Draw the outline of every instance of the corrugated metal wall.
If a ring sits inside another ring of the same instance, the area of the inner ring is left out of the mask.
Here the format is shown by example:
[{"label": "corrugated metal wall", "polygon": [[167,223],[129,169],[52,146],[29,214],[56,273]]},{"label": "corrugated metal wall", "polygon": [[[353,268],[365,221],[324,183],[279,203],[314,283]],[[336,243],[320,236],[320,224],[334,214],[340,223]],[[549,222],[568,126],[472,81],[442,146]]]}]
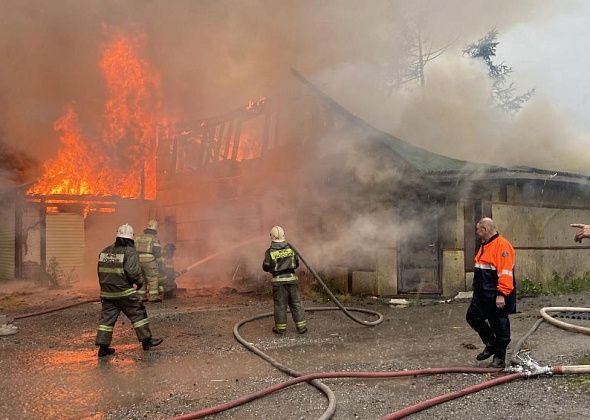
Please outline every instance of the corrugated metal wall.
[{"label": "corrugated metal wall", "polygon": [[5,280],[14,278],[15,270],[15,209],[14,202],[0,208],[0,278]]},{"label": "corrugated metal wall", "polygon": [[66,277],[74,276],[81,271],[83,265],[84,255],[85,240],[84,219],[82,215],[71,213],[60,213],[56,214],[47,214],[46,221],[46,246],[47,264],[49,265],[52,258],[57,260],[60,269]]}]

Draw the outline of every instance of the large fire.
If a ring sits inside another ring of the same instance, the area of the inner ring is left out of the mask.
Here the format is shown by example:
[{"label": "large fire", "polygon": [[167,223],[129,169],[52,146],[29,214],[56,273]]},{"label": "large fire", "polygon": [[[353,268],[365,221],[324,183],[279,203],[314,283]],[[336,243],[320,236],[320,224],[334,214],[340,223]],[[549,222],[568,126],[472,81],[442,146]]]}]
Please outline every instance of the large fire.
[{"label": "large fire", "polygon": [[166,120],[161,112],[159,77],[151,69],[147,62],[138,56],[140,40],[118,35],[103,49],[99,65],[105,78],[108,97],[101,120],[92,122],[96,136],[84,134],[89,130],[82,130],[76,110],[70,105],[64,115],[54,123],[54,129],[60,133],[63,146],[56,157],[45,164],[43,175],[38,182],[29,189],[28,193],[47,195],[57,194],[107,196],[113,195],[122,197],[156,199],[156,170],[155,163],[159,129],[164,125]]}]

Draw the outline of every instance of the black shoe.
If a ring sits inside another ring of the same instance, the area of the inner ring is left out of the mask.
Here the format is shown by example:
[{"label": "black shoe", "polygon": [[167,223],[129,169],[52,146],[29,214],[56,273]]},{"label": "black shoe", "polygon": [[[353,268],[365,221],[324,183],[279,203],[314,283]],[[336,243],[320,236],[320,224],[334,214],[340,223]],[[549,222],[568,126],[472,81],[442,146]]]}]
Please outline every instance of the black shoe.
[{"label": "black shoe", "polygon": [[282,335],[285,334],[286,331],[281,331],[277,330],[274,326],[272,329],[272,332],[278,335]]},{"label": "black shoe", "polygon": [[146,339],[142,341],[142,346],[143,350],[148,351],[151,347],[155,347],[159,345],[163,342],[163,339],[159,338],[149,338],[151,339]]},{"label": "black shoe", "polygon": [[99,348],[98,354],[98,358],[106,357],[115,353],[115,349],[107,346],[102,346],[102,344]]},{"label": "black shoe", "polygon": [[304,334],[308,332],[308,329],[306,328],[301,328],[303,329],[299,329],[296,331],[300,334]]},{"label": "black shoe", "polygon": [[505,359],[504,357],[500,357],[496,355],[495,354],[492,361],[489,365],[490,368],[505,368]]},{"label": "black shoe", "polygon": [[487,347],[486,347],[483,351],[476,356],[476,360],[480,361],[485,360],[492,356],[494,354],[492,350]]}]

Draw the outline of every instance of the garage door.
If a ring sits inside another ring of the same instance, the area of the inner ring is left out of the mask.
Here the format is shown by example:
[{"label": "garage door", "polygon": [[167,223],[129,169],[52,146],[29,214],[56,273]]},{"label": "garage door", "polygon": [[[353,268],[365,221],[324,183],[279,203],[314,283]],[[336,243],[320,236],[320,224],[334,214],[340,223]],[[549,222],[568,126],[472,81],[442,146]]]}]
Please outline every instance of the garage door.
[{"label": "garage door", "polygon": [[84,249],[85,244],[84,219],[82,215],[71,213],[58,213],[56,214],[47,214],[46,221],[46,247],[47,269],[52,265],[52,261],[56,262],[58,268],[65,277],[65,279],[71,281],[75,280],[83,265]]},{"label": "garage door", "polygon": [[0,279],[13,279],[15,274],[15,209],[14,202],[0,208]]}]

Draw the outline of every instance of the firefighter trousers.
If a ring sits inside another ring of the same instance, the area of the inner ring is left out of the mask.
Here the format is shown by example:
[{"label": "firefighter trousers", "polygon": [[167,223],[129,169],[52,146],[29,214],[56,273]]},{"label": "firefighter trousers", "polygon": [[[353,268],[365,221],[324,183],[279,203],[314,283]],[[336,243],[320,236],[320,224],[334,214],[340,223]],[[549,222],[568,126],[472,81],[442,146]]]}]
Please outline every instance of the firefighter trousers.
[{"label": "firefighter trousers", "polygon": [[474,292],[472,300],[466,315],[466,319],[469,325],[477,332],[485,346],[496,355],[501,358],[505,357],[507,347],[511,340],[510,325],[508,313],[507,309],[497,309],[495,301],[496,297],[495,293],[489,295]]},{"label": "firefighter trousers", "polygon": [[291,284],[273,284],[272,288],[273,292],[274,311],[275,329],[279,332],[285,332],[287,328],[287,306],[290,308],[292,317],[298,331],[302,331],[306,330],[305,312],[300,300],[298,285],[296,282]]},{"label": "firefighter trousers", "polygon": [[160,288],[160,274],[158,264],[156,260],[154,259],[150,261],[141,261],[140,257],[140,265],[146,280],[139,293],[149,301],[162,301],[162,292]]},{"label": "firefighter trousers", "polygon": [[125,298],[113,299],[101,298],[102,308],[95,344],[99,346],[109,346],[112,340],[113,329],[121,311],[131,322],[139,341],[152,338],[152,335],[149,326],[149,319],[145,308],[140,297],[135,294]]}]

